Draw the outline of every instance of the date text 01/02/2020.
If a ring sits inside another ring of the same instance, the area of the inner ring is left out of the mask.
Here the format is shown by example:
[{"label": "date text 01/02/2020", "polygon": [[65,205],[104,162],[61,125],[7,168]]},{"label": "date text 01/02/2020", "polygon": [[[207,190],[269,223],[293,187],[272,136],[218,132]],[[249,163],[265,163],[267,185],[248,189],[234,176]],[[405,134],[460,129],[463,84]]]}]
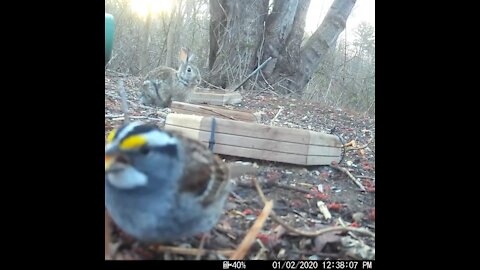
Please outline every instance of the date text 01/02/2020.
[{"label": "date text 01/02/2020", "polygon": [[271,264],[272,269],[306,269],[304,270],[313,269],[373,269],[373,261],[366,261],[344,260],[334,260],[318,261],[308,260],[306,261],[272,261]]},{"label": "date text 01/02/2020", "polygon": [[285,261],[223,261],[223,269],[249,269],[249,267],[258,266],[263,268],[268,269],[267,265],[273,269],[283,269],[287,270],[292,269],[306,270],[313,269],[341,269],[345,270],[354,269],[374,269],[374,261],[366,261],[344,260],[329,260],[321,261],[307,260],[303,261],[299,260]]}]

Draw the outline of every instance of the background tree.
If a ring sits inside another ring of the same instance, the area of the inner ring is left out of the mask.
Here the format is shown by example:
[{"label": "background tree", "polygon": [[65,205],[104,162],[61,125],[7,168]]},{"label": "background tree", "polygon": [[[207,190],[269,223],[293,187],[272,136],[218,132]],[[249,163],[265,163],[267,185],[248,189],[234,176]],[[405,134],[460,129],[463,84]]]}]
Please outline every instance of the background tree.
[{"label": "background tree", "polygon": [[[351,12],[356,0],[335,0],[331,6],[323,22],[311,37],[301,46],[304,34],[305,22],[310,0],[274,0],[272,11],[268,14],[268,0],[248,0],[244,1],[226,0],[210,0],[211,25],[210,46],[210,61],[211,73],[207,79],[214,84],[224,87],[230,87],[241,81],[241,78],[253,70],[260,63],[272,57],[263,73],[265,83],[273,86],[276,91],[289,92],[302,92],[307,83],[326,55],[331,47],[335,47],[338,36],[345,28],[347,19]],[[229,76],[232,72],[241,76]]]}]

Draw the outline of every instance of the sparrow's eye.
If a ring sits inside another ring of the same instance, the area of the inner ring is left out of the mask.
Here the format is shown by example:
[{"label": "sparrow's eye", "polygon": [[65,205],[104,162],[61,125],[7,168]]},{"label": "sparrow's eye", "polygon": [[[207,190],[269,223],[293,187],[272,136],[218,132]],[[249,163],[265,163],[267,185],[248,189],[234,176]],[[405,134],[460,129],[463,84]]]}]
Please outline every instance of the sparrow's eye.
[{"label": "sparrow's eye", "polygon": [[191,72],[191,68],[189,66],[187,69],[187,72]]},{"label": "sparrow's eye", "polygon": [[129,164],[129,160],[126,156],[122,155],[120,155],[116,158],[116,162],[125,164]]},{"label": "sparrow's eye", "polygon": [[146,146],[144,146],[140,148],[140,153],[144,155],[147,155],[150,151],[150,149]]}]

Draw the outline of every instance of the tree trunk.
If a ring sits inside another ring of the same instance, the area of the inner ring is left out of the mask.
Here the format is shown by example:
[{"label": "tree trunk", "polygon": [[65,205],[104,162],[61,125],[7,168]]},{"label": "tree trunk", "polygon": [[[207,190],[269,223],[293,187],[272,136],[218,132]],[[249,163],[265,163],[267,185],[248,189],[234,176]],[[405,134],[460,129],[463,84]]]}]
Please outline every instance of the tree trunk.
[{"label": "tree trunk", "polygon": [[[286,78],[292,77],[300,68],[300,49],[304,34],[305,22],[310,0],[299,1],[294,11],[294,15],[292,23],[288,29],[282,28],[289,31],[284,33],[283,31],[275,30],[280,27],[271,24],[268,31],[272,33],[266,43],[264,56],[262,60],[264,60],[271,56],[274,60],[272,65],[268,68],[264,70],[264,77],[268,80],[270,84],[280,83]],[[281,8],[287,9],[291,8],[296,1],[295,0],[279,1],[275,1],[275,5],[280,2],[289,2],[291,6],[281,5],[277,5]],[[284,11],[284,12],[272,13],[269,17],[275,16],[278,14],[291,14]],[[276,20],[283,21],[290,21],[291,20],[280,17]],[[277,90],[280,92],[286,92],[279,89],[285,88],[285,83]],[[274,48],[278,48],[278,50],[271,50],[272,46]],[[260,85],[263,87],[266,85],[262,84]],[[292,90],[287,87],[291,92]]]},{"label": "tree trunk", "polygon": [[345,28],[347,19],[351,12],[356,1],[357,0],[335,0],[332,4],[325,18],[320,26],[301,49],[300,54],[300,66],[292,78],[292,80],[287,82],[291,87],[300,91],[304,88],[311,78],[315,70],[317,70],[320,65],[325,58],[330,48],[334,47],[339,36]]},{"label": "tree trunk", "polygon": [[233,86],[243,80],[245,75],[252,71],[252,63],[255,63],[257,48],[260,46],[261,38],[263,34],[263,25],[267,15],[268,9],[268,0],[244,0],[240,1],[232,0],[210,0],[211,21],[210,28],[210,54],[209,59],[210,73],[205,76],[205,79],[211,83],[225,88]]},{"label": "tree trunk", "polygon": [[174,37],[175,28],[174,25],[175,17],[174,19],[175,12],[172,12],[169,22],[168,27],[167,39],[166,44],[166,53],[164,65],[167,66],[171,66],[173,61],[173,54],[174,56],[173,49],[175,35]]},{"label": "tree trunk", "polygon": [[142,51],[140,59],[139,68],[139,73],[144,73],[147,66],[148,66],[149,61],[149,55],[148,51],[150,40],[150,31],[152,19],[151,12],[148,12],[145,23],[145,28],[143,37],[141,40],[142,44],[138,47],[142,48]]},{"label": "tree trunk", "polygon": [[167,45],[165,62],[165,66],[175,68],[177,65],[177,57],[178,53],[175,49],[175,43],[178,38],[178,29],[182,29],[180,25],[182,18],[181,13],[181,9],[182,1],[174,1],[174,5],[172,8],[169,24],[167,38]]},{"label": "tree trunk", "polygon": [[[306,17],[310,0],[275,0],[271,14],[267,16],[269,0],[246,0],[242,1],[226,0],[210,0],[210,11],[211,15],[210,28],[210,50],[209,63],[210,73],[204,78],[211,83],[225,88],[239,82],[248,74],[270,57],[273,58],[261,71],[268,84],[273,85],[276,91],[301,93],[326,56],[330,48],[335,46],[338,37],[345,28],[347,19],[351,12],[356,0],[335,0],[331,6],[322,24],[302,47]],[[265,87],[266,83],[259,81],[259,87]]]},{"label": "tree trunk", "polygon": [[212,70],[214,63],[216,59],[219,46],[219,42],[224,33],[226,26],[226,15],[224,11],[224,7],[226,7],[225,0],[210,0],[209,4],[211,19],[210,17],[209,38],[210,42],[209,63],[209,69]]}]

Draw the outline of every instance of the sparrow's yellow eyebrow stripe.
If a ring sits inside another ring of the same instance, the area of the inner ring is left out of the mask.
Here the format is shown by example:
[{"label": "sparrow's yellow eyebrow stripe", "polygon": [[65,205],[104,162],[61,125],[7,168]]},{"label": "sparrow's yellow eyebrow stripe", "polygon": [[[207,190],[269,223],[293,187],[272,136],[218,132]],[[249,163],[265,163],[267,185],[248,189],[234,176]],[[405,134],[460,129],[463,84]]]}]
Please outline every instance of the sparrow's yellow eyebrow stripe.
[{"label": "sparrow's yellow eyebrow stripe", "polygon": [[128,150],[138,148],[146,144],[147,141],[145,137],[141,135],[133,135],[123,140],[119,146],[121,150]]}]

